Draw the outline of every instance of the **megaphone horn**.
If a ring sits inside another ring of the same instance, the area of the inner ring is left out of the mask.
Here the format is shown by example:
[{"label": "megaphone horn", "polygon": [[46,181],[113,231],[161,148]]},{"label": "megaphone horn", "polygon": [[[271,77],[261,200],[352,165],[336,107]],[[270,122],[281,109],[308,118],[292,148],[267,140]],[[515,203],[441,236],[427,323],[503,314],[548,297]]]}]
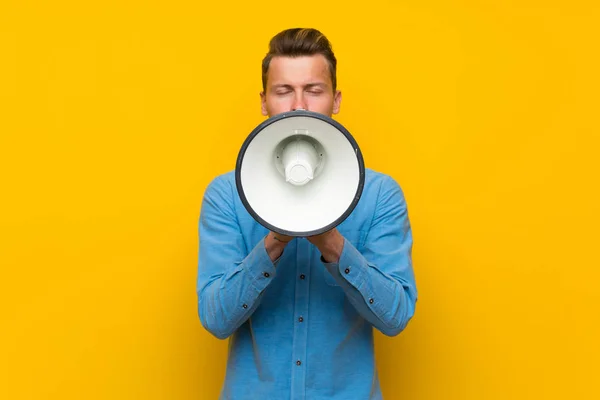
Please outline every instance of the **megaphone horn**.
[{"label": "megaphone horn", "polygon": [[236,184],[241,201],[251,216],[259,223],[271,231],[290,236],[305,237],[323,233],[337,226],[349,216],[356,206],[362,194],[365,176],[364,161],[359,147],[352,135],[338,122],[325,115],[305,110],[296,110],[272,116],[260,124],[248,135],[239,152],[235,172]]}]

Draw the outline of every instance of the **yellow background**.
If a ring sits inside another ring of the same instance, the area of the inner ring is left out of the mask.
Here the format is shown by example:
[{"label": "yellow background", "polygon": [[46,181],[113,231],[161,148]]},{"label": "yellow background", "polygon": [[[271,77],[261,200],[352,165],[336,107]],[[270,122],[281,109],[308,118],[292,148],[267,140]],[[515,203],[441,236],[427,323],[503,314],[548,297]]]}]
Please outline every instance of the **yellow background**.
[{"label": "yellow background", "polygon": [[377,334],[377,354],[385,399],[600,399],[600,255],[598,176],[599,126],[599,8],[594,1],[400,1],[338,2],[62,1],[3,0],[0,4],[0,250],[1,284],[0,399],[216,399],[223,378],[227,343],[213,338],[201,328],[196,311],[197,218],[204,189],[213,176],[232,169],[242,141],[263,118],[259,109],[260,63],[271,36],[285,27],[316,26],[332,40],[339,62],[339,83],[344,95],[339,120],[353,133],[362,148],[367,166],[393,175],[405,190],[415,237],[414,260],[420,297],[416,315],[405,332],[393,339]]}]

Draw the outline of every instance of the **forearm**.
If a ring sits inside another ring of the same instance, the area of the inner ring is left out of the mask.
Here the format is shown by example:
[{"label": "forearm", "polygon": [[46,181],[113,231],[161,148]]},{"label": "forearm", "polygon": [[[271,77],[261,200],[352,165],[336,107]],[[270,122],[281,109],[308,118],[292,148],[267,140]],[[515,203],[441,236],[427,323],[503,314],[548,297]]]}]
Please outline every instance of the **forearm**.
[{"label": "forearm", "polygon": [[[226,259],[219,260],[219,249],[212,250],[210,262],[215,263],[223,262],[224,266],[214,265],[209,269],[224,272],[201,278],[198,305],[200,319],[205,328],[218,338],[225,338],[229,336],[250,317],[259,304],[262,293],[272,280],[275,274],[275,264],[270,258],[265,245],[265,240],[261,240],[244,260],[232,268],[228,268]],[[271,251],[279,251],[274,246]]]},{"label": "forearm", "polygon": [[357,311],[361,315],[376,328],[388,336],[394,336],[402,331],[414,314],[416,294],[412,280],[386,274],[370,262],[355,248],[345,240],[344,249],[338,263],[323,263],[339,285],[344,291],[349,301]]}]

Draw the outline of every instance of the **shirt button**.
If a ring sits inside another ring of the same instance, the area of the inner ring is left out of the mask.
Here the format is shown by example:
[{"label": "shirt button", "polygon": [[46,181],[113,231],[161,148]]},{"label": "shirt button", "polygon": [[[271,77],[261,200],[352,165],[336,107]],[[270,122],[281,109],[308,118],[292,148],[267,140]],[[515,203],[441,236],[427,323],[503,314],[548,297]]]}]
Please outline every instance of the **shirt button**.
[{"label": "shirt button", "polygon": [[268,272],[264,272],[263,276],[264,274],[264,277],[268,278],[270,275]]},{"label": "shirt button", "polygon": [[299,317],[298,320],[299,322],[303,322],[303,317]]},{"label": "shirt button", "polygon": [[248,305],[247,304],[243,304],[242,308],[243,307],[245,309],[249,308],[248,307]]},{"label": "shirt button", "polygon": [[372,304],[373,304],[374,300],[371,298],[370,300],[369,298],[369,303]]},{"label": "shirt button", "polygon": [[304,280],[305,279],[305,275],[303,274],[301,274],[300,277],[300,279]]},{"label": "shirt button", "polygon": [[348,268],[347,269],[346,267],[345,272],[347,275],[350,271],[350,269]]},{"label": "shirt button", "polygon": [[296,360],[296,365],[300,366],[301,365],[301,361],[299,359],[297,362]]}]

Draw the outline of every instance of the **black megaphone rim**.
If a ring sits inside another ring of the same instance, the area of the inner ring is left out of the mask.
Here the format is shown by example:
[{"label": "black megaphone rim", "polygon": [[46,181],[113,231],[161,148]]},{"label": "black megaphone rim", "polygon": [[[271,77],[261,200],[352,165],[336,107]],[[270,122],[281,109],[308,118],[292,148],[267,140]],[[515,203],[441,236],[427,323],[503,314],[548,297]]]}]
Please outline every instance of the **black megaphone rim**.
[{"label": "black megaphone rim", "polygon": [[[243,143],[237,157],[235,172],[235,178],[238,194],[244,206],[251,216],[264,227],[274,232],[284,235],[296,237],[306,237],[318,235],[326,232],[340,225],[354,210],[361,198],[364,186],[365,176],[365,169],[363,156],[357,142],[347,129],[340,123],[331,118],[326,115],[311,111],[305,110],[297,110],[278,114],[271,117],[259,124],[247,137]],[[352,202],[345,212],[333,222],[316,230],[299,232],[282,229],[271,224],[266,221],[257,214],[250,205],[245,195],[241,181],[241,167],[247,148],[254,138],[265,128],[274,123],[287,118],[298,117],[301,116],[313,118],[321,120],[333,126],[345,136],[352,146],[356,154],[359,167],[359,183]]]}]

